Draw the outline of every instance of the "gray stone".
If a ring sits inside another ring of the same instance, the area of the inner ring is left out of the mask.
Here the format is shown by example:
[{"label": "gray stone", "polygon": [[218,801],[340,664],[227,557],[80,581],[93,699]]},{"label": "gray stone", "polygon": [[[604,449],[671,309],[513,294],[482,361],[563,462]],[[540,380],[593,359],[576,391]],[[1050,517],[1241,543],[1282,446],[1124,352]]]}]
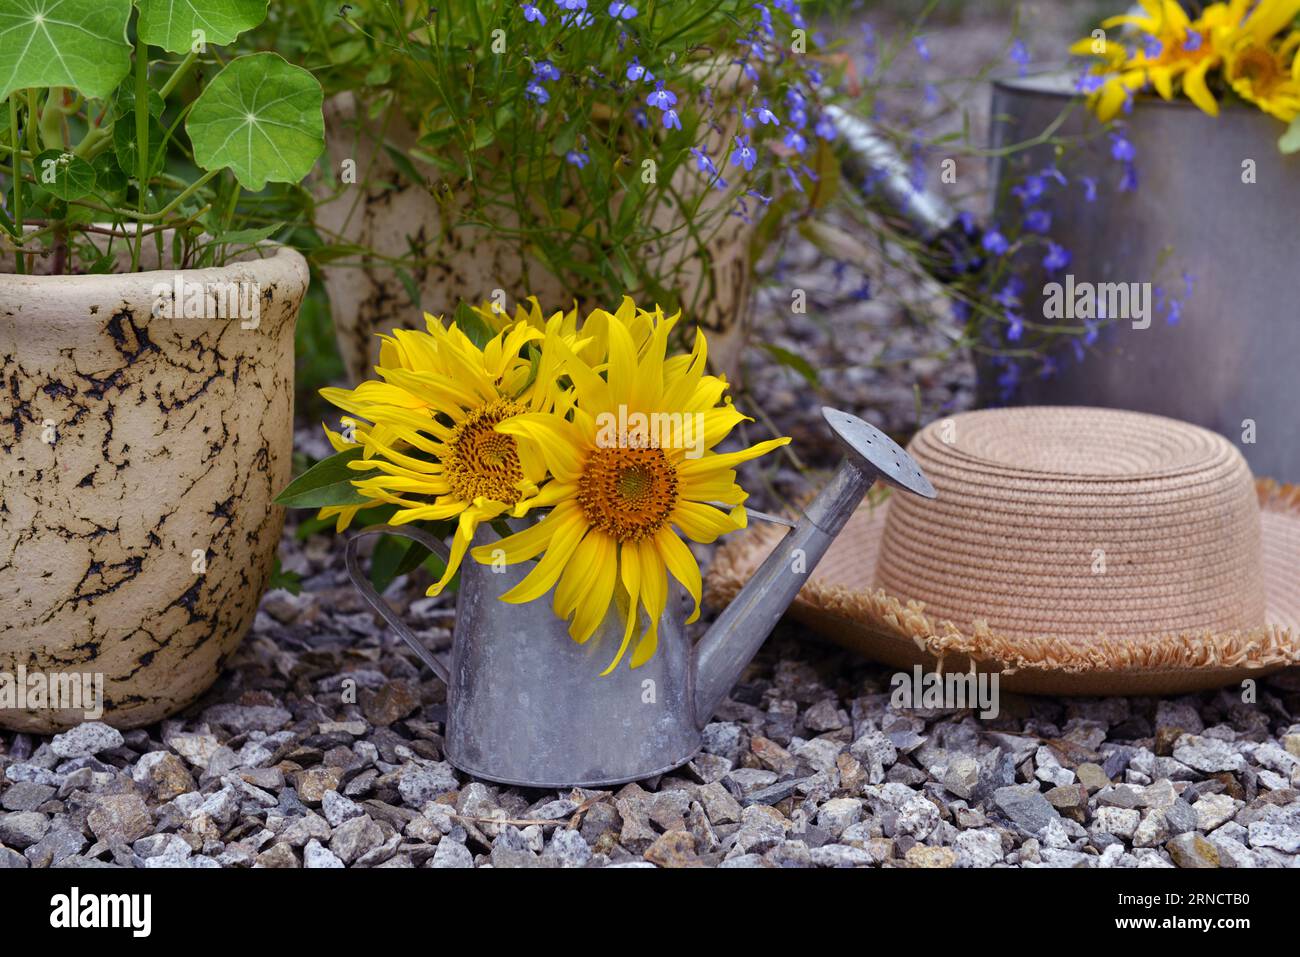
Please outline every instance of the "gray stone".
[{"label": "gray stone", "polygon": [[1300,852],[1300,827],[1262,821],[1253,821],[1248,825],[1249,841],[1252,848],[1272,848],[1291,855]]},{"label": "gray stone", "polygon": [[49,785],[40,784],[33,782],[19,782],[12,785],[5,791],[0,799],[0,806],[9,811],[34,811],[55,795],[56,789]]},{"label": "gray stone", "polygon": [[431,762],[422,767],[411,765],[404,768],[398,785],[398,789],[403,801],[408,807],[419,808],[438,795],[455,791],[460,788],[453,766],[446,762]]},{"label": "gray stone", "polygon": [[337,827],[346,821],[364,815],[365,811],[360,805],[335,791],[326,791],[322,799],[321,806],[323,816],[331,827]]},{"label": "gray stone", "polygon": [[27,869],[30,865],[28,859],[16,851],[10,848],[0,846],[0,870],[7,869]]},{"label": "gray stone", "polygon": [[564,827],[556,827],[549,842],[542,853],[543,862],[557,865],[563,868],[575,868],[587,866],[594,854],[587,842],[579,831]]},{"label": "gray stone", "polygon": [[465,845],[451,840],[444,840],[439,842],[435,853],[426,866],[433,868],[473,868],[473,857]]},{"label": "gray stone", "polygon": [[1198,816],[1191,806],[1180,798],[1165,809],[1165,821],[1171,835],[1177,835],[1198,830]]},{"label": "gray stone", "polygon": [[870,853],[858,847],[842,844],[826,844],[809,850],[809,860],[814,866],[823,867],[842,868],[871,866],[876,862]]},{"label": "gray stone", "polygon": [[885,779],[886,770],[897,761],[897,751],[890,739],[878,731],[868,728],[862,732],[849,748],[849,753],[866,768],[868,773],[868,783],[875,784],[882,783]]},{"label": "gray stone", "polygon": [[1245,767],[1244,758],[1228,743],[1216,738],[1185,734],[1178,738],[1173,750],[1173,757],[1179,762],[1196,770],[1209,773],[1227,771],[1239,771]]},{"label": "gray stone", "polygon": [[1207,833],[1214,830],[1230,820],[1242,802],[1234,800],[1230,795],[1220,793],[1206,795],[1198,799],[1192,806],[1197,818],[1197,829]]},{"label": "gray stone", "polygon": [[989,829],[983,830],[966,830],[958,834],[953,844],[957,857],[955,866],[961,868],[987,868],[1001,862],[1003,858],[1001,838],[996,831]]},{"label": "gray stone", "polygon": [[949,765],[943,779],[944,787],[951,793],[960,798],[970,800],[974,794],[979,783],[980,766],[977,760],[973,758],[964,756],[955,758]]},{"label": "gray stone", "polygon": [[1033,785],[1001,787],[993,793],[993,802],[1014,826],[1029,836],[1035,836],[1051,822],[1060,820],[1059,813]]},{"label": "gray stone", "polygon": [[384,844],[384,833],[377,823],[367,814],[346,821],[334,830],[329,842],[329,848],[346,864],[351,863],[366,853]]},{"label": "gray stone", "polygon": [[320,844],[318,840],[312,838],[303,848],[303,867],[310,869],[333,869],[344,868],[345,864],[334,852]]},{"label": "gray stone", "polygon": [[828,801],[821,805],[817,815],[817,825],[825,829],[833,836],[838,836],[848,827],[860,821],[862,814],[862,801],[854,798],[839,798]]},{"label": "gray stone", "polygon": [[39,842],[50,828],[50,821],[47,815],[33,811],[16,811],[0,815],[0,843],[21,851]]},{"label": "gray stone", "polygon": [[1142,818],[1139,810],[1109,806],[1104,806],[1097,809],[1090,826],[1092,830],[1128,839],[1132,838]]},{"label": "gray stone", "polygon": [[75,758],[92,756],[120,746],[125,742],[122,734],[116,729],[97,721],[88,721],[76,726],[68,731],[54,736],[51,742],[51,748],[56,755],[65,758]]}]

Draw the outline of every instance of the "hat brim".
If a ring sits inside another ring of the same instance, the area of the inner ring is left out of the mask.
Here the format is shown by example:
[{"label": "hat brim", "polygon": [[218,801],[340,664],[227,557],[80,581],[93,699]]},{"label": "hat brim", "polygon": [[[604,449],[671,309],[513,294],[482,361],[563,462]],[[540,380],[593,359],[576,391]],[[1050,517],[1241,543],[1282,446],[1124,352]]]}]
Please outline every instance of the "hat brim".
[{"label": "hat brim", "polygon": [[[1000,687],[1014,693],[1064,695],[1116,695],[1179,694],[1237,683],[1300,663],[1300,487],[1260,480],[1257,484],[1261,506],[1263,574],[1267,605],[1266,626],[1250,632],[1174,634],[1138,640],[1111,638],[1100,632],[1088,642],[1045,635],[1029,638],[996,634],[982,620],[963,625],[927,617],[922,604],[872,588],[889,502],[860,508],[837,537],[790,608],[789,614],[816,632],[867,657],[906,670],[918,665],[931,670],[1000,672]],[[781,528],[760,524],[733,538],[718,552],[707,576],[707,596],[715,605],[729,603],[782,537]]]}]

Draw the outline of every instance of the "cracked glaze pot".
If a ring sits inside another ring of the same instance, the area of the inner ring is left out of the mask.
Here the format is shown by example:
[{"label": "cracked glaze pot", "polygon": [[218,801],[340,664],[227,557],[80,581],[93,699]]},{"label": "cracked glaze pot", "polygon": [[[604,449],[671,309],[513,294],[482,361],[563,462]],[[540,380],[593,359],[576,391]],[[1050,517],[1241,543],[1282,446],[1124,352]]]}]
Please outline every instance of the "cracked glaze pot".
[{"label": "cracked glaze pot", "polygon": [[[183,708],[209,687],[247,630],[271,572],[284,514],[271,500],[290,478],[295,323],[308,281],[307,263],[295,250],[268,246],[222,268],[58,277],[13,275],[12,257],[0,266],[0,581],[0,673],[103,674],[104,720],[122,729],[152,723]],[[188,290],[232,283],[259,306],[230,318],[165,318],[153,315],[159,283],[174,287],[179,276]],[[48,733],[80,722],[83,711],[2,708],[0,728]]]}]

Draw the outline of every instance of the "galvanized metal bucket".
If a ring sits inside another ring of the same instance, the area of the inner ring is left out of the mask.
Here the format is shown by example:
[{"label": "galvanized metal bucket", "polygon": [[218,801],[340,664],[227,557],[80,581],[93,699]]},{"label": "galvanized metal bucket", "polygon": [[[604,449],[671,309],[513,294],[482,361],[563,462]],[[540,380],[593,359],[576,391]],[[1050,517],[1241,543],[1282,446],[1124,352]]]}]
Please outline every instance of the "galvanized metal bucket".
[{"label": "galvanized metal bucket", "polygon": [[[349,574],[366,601],[448,686],[445,757],[460,770],[480,779],[532,787],[607,786],[657,775],[688,762],[702,747],[701,731],[877,478],[907,491],[934,498],[934,489],[908,454],[875,428],[849,414],[824,408],[827,421],[846,447],[847,455],[835,476],[698,644],[693,645],[685,623],[689,606],[682,591],[674,590],[659,626],[658,651],[636,670],[624,664],[602,678],[622,639],[623,622],[613,609],[594,636],[582,645],[569,638],[566,623],[554,615],[548,598],[514,606],[498,599],[530,570],[530,564],[499,568],[467,560],[462,565],[450,662],[431,654],[375,590],[361,568],[358,546],[368,536],[391,533],[412,539],[447,559],[444,542],[410,525],[367,528],[350,537],[345,555]],[[476,544],[495,541],[495,532],[481,526]]]},{"label": "galvanized metal bucket", "polygon": [[[1170,295],[1183,294],[1183,269],[1195,280],[1176,325],[1157,315],[1144,330],[1125,320],[1108,325],[1098,345],[1080,362],[1062,357],[1059,374],[1049,378],[1024,377],[1017,402],[1100,405],[1162,414],[1211,428],[1236,443],[1257,475],[1300,481],[1300,383],[1295,365],[1300,354],[1300,310],[1296,296],[1300,243],[1300,156],[1282,156],[1276,146],[1283,125],[1256,109],[1225,104],[1218,118],[1205,115],[1190,103],[1141,98],[1124,121],[1124,134],[1135,148],[1139,184],[1134,191],[1118,192],[1121,168],[1110,155],[1111,140],[1091,135],[1072,168],[1097,178],[1098,198],[1089,203],[1078,183],[1048,192],[1042,204],[1053,216],[1052,234],[1073,253],[1069,270],[1079,282],[1168,282]],[[1030,139],[1048,128],[1075,99],[1072,76],[1052,75],[1000,81],[994,85],[992,142],[995,148]],[[996,162],[1000,217],[1019,217],[1019,201],[1005,189],[1011,161]],[[1081,105],[1067,116],[1057,134],[1071,136],[1097,131],[1096,122]],[[1040,316],[1045,275],[1026,269],[1027,314]],[[1049,142],[1029,152],[1029,168],[1043,168],[1055,159]],[[997,401],[990,368],[981,368],[982,400]]]}]

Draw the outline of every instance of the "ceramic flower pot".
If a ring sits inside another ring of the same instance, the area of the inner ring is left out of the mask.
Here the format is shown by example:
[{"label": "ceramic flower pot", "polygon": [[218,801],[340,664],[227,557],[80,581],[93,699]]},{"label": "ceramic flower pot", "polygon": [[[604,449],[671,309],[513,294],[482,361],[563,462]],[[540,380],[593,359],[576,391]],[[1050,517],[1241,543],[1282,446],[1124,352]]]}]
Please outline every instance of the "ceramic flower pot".
[{"label": "ceramic flower pot", "polygon": [[[1153,302],[1181,299],[1181,317],[1172,325],[1159,309],[1144,329],[1129,320],[1110,323],[1082,362],[1065,353],[1057,357],[1059,374],[1045,379],[1027,368],[1016,399],[1027,403],[1100,405],[1163,414],[1214,429],[1237,444],[1256,474],[1292,481],[1300,480],[1300,392],[1293,361],[1300,352],[1300,322],[1294,298],[1296,252],[1300,247],[1300,157],[1280,155],[1276,142],[1284,127],[1276,120],[1250,107],[1224,105],[1217,119],[1188,104],[1141,97],[1123,123],[1123,134],[1136,150],[1137,189],[1118,192],[1123,167],[1111,157],[1112,140],[1093,134],[1071,167],[1075,181],[1066,188],[1048,190],[1042,204],[1053,216],[1052,235],[1073,254],[1068,270],[1077,283],[1150,283]],[[1059,130],[1063,136],[1097,131],[1096,122],[1074,97],[1070,78],[1033,77],[997,83],[993,98],[993,145],[1013,144],[1042,132],[1073,100],[1077,105]],[[1026,314],[1040,316],[1049,279],[1036,269],[1036,258],[1026,273]],[[1042,168],[1053,160],[1050,143],[1030,152],[1026,169]],[[1000,189],[999,218],[1019,216],[1019,200]],[[981,370],[983,399],[998,401],[998,390],[988,368]],[[1097,178],[1097,198],[1090,203],[1077,179],[1082,174]],[[1006,179],[1013,158],[995,169],[1000,179]],[[1188,296],[1184,271],[1193,280]]]},{"label": "ceramic flower pot", "polygon": [[[295,321],[309,279],[303,256],[288,248],[266,247],[222,268],[75,276],[14,275],[12,256],[0,266],[0,378],[6,399],[0,426],[0,675],[102,675],[104,720],[123,729],[151,723],[182,709],[209,686],[250,625],[272,569],[283,513],[271,500],[290,477]],[[0,707],[0,727],[46,734],[78,723],[86,711],[45,706]]]},{"label": "ceramic flower pot", "polygon": [[[450,229],[444,208],[461,208],[469,201],[466,185],[447,182],[442,172],[426,168],[427,182],[412,183],[397,167],[388,151],[378,148],[382,125],[366,118],[353,94],[344,92],[325,103],[327,151],[334,170],[341,170],[346,161],[354,163],[358,184],[337,189],[318,179],[315,185],[317,223],[330,238],[368,251],[359,267],[342,264],[323,268],[339,350],[353,382],[364,380],[378,359],[379,335],[396,328],[423,328],[422,311],[449,316],[460,301],[480,304],[502,289],[513,303],[516,296],[535,295],[545,310],[569,308],[576,300],[583,312],[600,303],[600,290],[584,290],[572,277],[558,276],[537,261],[524,243],[485,229]],[[720,218],[702,256],[684,242],[674,240],[645,251],[654,273],[665,276],[677,273],[679,300],[690,307],[693,320],[711,332],[712,357],[726,368],[735,351],[750,310],[752,269],[748,250],[755,227],[720,210]],[[409,308],[410,293],[386,260],[409,257],[413,248],[425,255],[427,263],[411,275],[419,289],[421,310]],[[407,123],[391,119],[382,137],[391,149],[403,154],[416,144],[416,134]],[[702,178],[684,166],[675,172],[678,192],[690,198],[709,188]],[[652,212],[652,222],[666,231],[680,223],[680,210],[665,207]],[[518,226],[509,211],[497,213],[502,231]],[[709,192],[703,199],[703,211],[714,210],[721,199]],[[715,134],[715,155],[730,136]]]}]

